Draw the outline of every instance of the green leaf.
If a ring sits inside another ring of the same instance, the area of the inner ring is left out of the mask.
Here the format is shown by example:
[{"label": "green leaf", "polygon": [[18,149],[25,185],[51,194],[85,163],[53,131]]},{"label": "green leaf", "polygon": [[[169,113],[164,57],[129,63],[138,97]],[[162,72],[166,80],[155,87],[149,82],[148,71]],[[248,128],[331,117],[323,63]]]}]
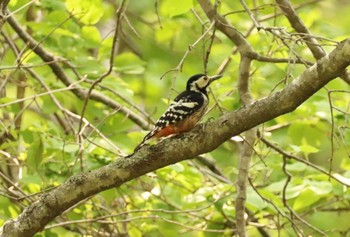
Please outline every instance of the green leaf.
[{"label": "green leaf", "polygon": [[188,12],[193,6],[193,4],[192,0],[182,0],[181,3],[171,0],[166,0],[162,3],[161,8],[161,13],[167,16],[171,17],[179,15],[181,15]]},{"label": "green leaf", "polygon": [[45,1],[41,1],[40,4],[42,4],[43,7],[47,9],[54,10],[66,11],[66,9],[65,5],[63,1],[51,0],[43,0]]},{"label": "green leaf", "polygon": [[267,203],[253,190],[250,186],[247,190],[247,202],[246,202],[248,207],[254,210],[260,210],[264,209],[267,205]]},{"label": "green leaf", "polygon": [[157,30],[155,35],[156,37],[157,42],[161,43],[165,43],[167,45],[171,42],[172,42],[178,32],[178,25],[173,22],[169,21],[165,21],[164,23],[163,21],[163,26],[162,28]]},{"label": "green leaf", "polygon": [[37,173],[32,175],[27,175],[23,177],[20,181],[21,184],[35,184],[39,185],[42,184],[42,180],[38,174]]},{"label": "green leaf", "polygon": [[320,150],[312,146],[307,144],[304,144],[300,146],[301,151],[304,153],[305,157],[307,157],[310,155],[308,154],[316,153]]},{"label": "green leaf", "polygon": [[[103,80],[101,84],[102,84],[108,88],[116,91],[122,96],[130,100],[131,102],[133,99],[133,94],[134,92],[130,89],[128,84],[125,81],[118,77],[111,77],[111,76]],[[118,123],[121,124],[121,122],[119,122],[123,119],[118,117]],[[116,118],[112,118],[110,119],[114,119]]]},{"label": "green leaf", "polygon": [[100,0],[83,0],[79,1],[73,0],[66,0],[66,2],[67,10],[71,12],[78,19],[84,24],[90,25],[91,24],[95,24],[100,20],[103,15],[103,10],[102,1]]},{"label": "green leaf", "polygon": [[[14,103],[16,104],[13,104],[6,106],[6,111],[10,112],[17,113],[20,111],[20,108],[18,103]],[[13,101],[13,99],[8,97],[4,97],[0,98],[0,104],[2,104],[9,103]]]},{"label": "green leaf", "polygon": [[309,209],[311,205],[315,203],[321,198],[319,195],[309,188],[305,189],[300,195],[298,195],[294,202],[293,207],[294,210],[298,211],[302,209],[308,207]]},{"label": "green leaf", "polygon": [[115,62],[114,63],[116,70],[127,74],[140,74],[144,72],[145,70],[144,66],[146,63],[137,56],[135,54],[127,52],[119,55],[115,58]]},{"label": "green leaf", "polygon": [[58,111],[58,107],[57,106],[52,100],[49,96],[44,96],[46,97],[42,97],[43,104],[42,105],[42,109],[44,113],[49,114],[53,114],[53,113]]},{"label": "green leaf", "polygon": [[286,166],[288,171],[299,172],[305,171],[307,169],[307,165],[303,163],[299,162],[295,162],[291,164],[287,164]]},{"label": "green leaf", "polygon": [[[294,178],[290,184],[289,182],[288,188],[286,190],[286,198],[288,199],[292,199],[296,197],[305,190],[306,184],[304,183],[296,182],[295,183]],[[281,191],[282,193],[282,190]]]},{"label": "green leaf", "polygon": [[222,210],[225,215],[225,216],[229,217],[233,219],[235,218],[235,214],[236,212],[234,205],[231,203],[229,204],[225,202],[223,205],[221,210]]},{"label": "green leaf", "polygon": [[63,146],[65,152],[70,153],[74,153],[78,151],[79,149],[79,145],[77,144],[66,144],[65,146],[64,144],[64,148]]},{"label": "green leaf", "polygon": [[141,231],[132,224],[128,225],[128,228],[127,228],[129,236],[132,237],[142,237],[143,235]]},{"label": "green leaf", "polygon": [[178,172],[183,172],[184,171],[184,167],[181,163],[178,163],[168,166],[175,171]]},{"label": "green leaf", "polygon": [[326,181],[316,182],[318,181],[310,181],[309,188],[318,195],[325,195],[331,193],[333,191],[333,187],[331,183]]},{"label": "green leaf", "polygon": [[31,171],[35,173],[38,169],[43,159],[43,153],[44,147],[43,142],[41,138],[40,134],[35,134],[37,135],[33,136],[33,141],[30,145],[28,152],[26,161],[27,161],[28,168],[30,168],[30,172]]},{"label": "green leaf", "polygon": [[101,36],[99,30],[94,26],[83,26],[81,30],[82,37],[86,40],[87,45],[90,47],[97,47],[100,45],[101,41]]},{"label": "green leaf", "polygon": [[303,153],[307,159],[310,154],[319,152],[319,149],[311,145],[307,144],[306,139],[303,138],[302,141],[302,145],[298,145],[300,146],[290,144],[289,146],[293,149],[295,153],[299,153],[299,152]]}]

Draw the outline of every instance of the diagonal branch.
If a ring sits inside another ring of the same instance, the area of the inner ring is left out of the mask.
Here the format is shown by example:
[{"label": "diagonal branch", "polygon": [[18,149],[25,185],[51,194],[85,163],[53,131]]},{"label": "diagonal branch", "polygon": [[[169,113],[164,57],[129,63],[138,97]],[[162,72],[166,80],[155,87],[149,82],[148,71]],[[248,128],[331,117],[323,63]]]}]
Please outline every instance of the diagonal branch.
[{"label": "diagonal branch", "polygon": [[[287,18],[294,30],[300,34],[303,34],[302,40],[304,41],[312,53],[315,59],[318,60],[326,55],[325,51],[324,50],[317,40],[311,33],[300,18],[295,10],[291,4],[289,0],[276,0],[276,2],[279,8],[280,8]],[[349,73],[344,73],[341,77],[346,83],[350,85],[350,77]]]},{"label": "diagonal branch", "polygon": [[102,82],[102,80],[112,73],[114,62],[115,57],[116,53],[117,43],[119,36],[122,15],[125,10],[124,8],[125,2],[125,1],[126,0],[122,1],[121,5],[117,11],[117,15],[116,22],[115,31],[113,39],[112,44],[110,55],[109,64],[108,70],[93,82],[87,93],[86,97],[84,101],[83,108],[81,113],[81,117],[78,130],[80,134],[80,132],[83,124],[83,118],[88,104],[89,98],[93,90],[98,84]]},{"label": "diagonal branch", "polygon": [[251,58],[259,56],[258,55],[254,50],[252,47],[240,32],[236,30],[233,26],[229,24],[227,20],[221,15],[217,13],[214,7],[210,1],[208,0],[198,0],[198,2],[210,21],[214,21],[216,24],[216,28],[226,35],[237,47],[238,51],[242,54],[249,55]]},{"label": "diagonal branch", "polygon": [[[13,16],[7,18],[8,22],[21,39],[26,43],[29,48],[33,51],[45,62],[49,63],[48,65],[59,80],[63,83],[68,87],[75,82],[67,75],[59,64],[55,59],[54,55],[51,54],[26,32]],[[102,94],[95,91],[92,91],[89,98],[96,101],[100,102],[111,108],[116,109],[138,125],[144,129],[150,128],[148,122],[137,114],[120,104],[114,100]],[[82,99],[86,99],[88,96],[88,90],[80,86],[76,86],[72,91],[78,98]]]},{"label": "diagonal branch", "polygon": [[128,181],[147,173],[180,161],[192,158],[215,149],[228,139],[260,124],[279,116],[293,111],[306,100],[330,81],[342,75],[346,67],[350,65],[350,38],[339,44],[331,53],[306,70],[282,90],[233,112],[225,114],[216,120],[196,127],[192,131],[174,138],[166,139],[154,146],[146,146],[142,148],[128,159],[120,159],[108,165],[98,169],[73,176],[57,188],[43,195],[39,200],[28,207],[16,218],[8,221],[4,224],[1,236],[31,236],[43,229],[45,225],[70,207],[83,199],[107,189],[117,187]]},{"label": "diagonal branch", "polygon": [[322,47],[319,44],[315,38],[311,34],[309,30],[305,25],[289,2],[289,0],[276,0],[276,2],[278,6],[283,12],[294,29],[299,33],[300,33],[304,34],[303,41],[305,42],[312,53],[315,59],[319,59],[323,57],[326,54]]},{"label": "diagonal branch", "polygon": [[226,20],[224,16],[216,12],[213,5],[209,0],[198,0],[198,2],[210,21],[215,21],[215,27],[227,36],[237,47],[237,49],[241,55],[245,56],[251,59],[263,62],[280,63],[300,63],[310,65],[314,63],[298,59],[294,60],[282,58],[272,58],[264,56],[256,52],[254,49],[242,34],[236,29]]}]

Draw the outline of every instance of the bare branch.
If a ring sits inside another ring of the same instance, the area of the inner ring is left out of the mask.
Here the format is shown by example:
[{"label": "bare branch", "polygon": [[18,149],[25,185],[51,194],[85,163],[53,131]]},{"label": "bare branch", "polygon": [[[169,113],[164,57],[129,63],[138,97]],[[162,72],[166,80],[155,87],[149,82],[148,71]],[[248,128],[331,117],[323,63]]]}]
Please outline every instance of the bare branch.
[{"label": "bare branch", "polygon": [[[326,236],[326,234],[322,231],[310,224],[303,219],[291,208],[287,202],[286,193],[286,192],[288,185],[292,178],[291,174],[287,171],[286,164],[287,166],[286,158],[287,157],[283,156],[283,165],[282,167],[283,171],[287,177],[287,179],[285,185],[284,185],[282,194],[283,198],[283,203],[285,207],[289,210],[292,221],[294,219],[298,220],[302,223],[308,227],[313,229],[319,233],[323,236]],[[299,226],[296,225],[295,222],[292,222],[292,227],[298,235],[302,236],[304,235],[303,230],[300,229]]]},{"label": "bare branch", "polygon": [[288,159],[293,159],[299,162],[303,163],[308,166],[326,175],[343,185],[350,187],[350,183],[345,182],[345,181],[338,178],[337,176],[330,173],[316,165],[312,163],[305,159],[303,159],[294,155],[291,154],[283,150],[271,142],[264,138],[260,138],[261,141],[269,147],[271,148],[285,157],[290,158]]},{"label": "bare branch", "polygon": [[254,51],[253,47],[249,43],[242,34],[238,31],[221,15],[215,11],[214,12],[214,7],[209,0],[197,0],[201,6],[203,10],[211,21],[215,21],[215,25],[217,29],[218,29],[223,33],[237,46],[237,50],[242,54],[254,60],[265,62],[280,63],[295,63],[311,65],[313,64],[312,62],[296,59],[296,60],[280,58],[272,58],[261,55]]},{"label": "bare branch", "polygon": [[[8,21],[11,26],[18,35],[23,41],[27,43],[28,47],[32,50],[45,62],[49,63],[48,65],[52,70],[59,80],[64,83],[68,87],[75,82],[67,76],[67,75],[56,61],[56,58],[52,54],[47,51],[22,28],[15,18],[12,16],[8,17]],[[120,104],[114,100],[100,93],[93,91],[89,98],[96,101],[100,102],[114,109],[118,109],[120,113],[124,114],[126,116],[131,120],[144,129],[149,129],[149,123],[144,119],[135,113],[124,106]],[[83,99],[87,98],[88,94],[88,90],[77,85],[72,91],[78,98]]]},{"label": "bare branch", "polygon": [[123,0],[117,12],[115,31],[114,35],[110,54],[109,65],[108,70],[104,73],[97,79],[95,80],[89,89],[87,93],[86,97],[84,101],[83,108],[81,114],[81,118],[78,131],[80,132],[83,123],[83,119],[87,106],[89,99],[90,96],[94,88],[100,83],[101,83],[104,78],[111,74],[113,68],[116,51],[117,43],[118,38],[121,24],[121,20],[123,12],[125,11],[124,7],[125,3],[125,0]]},{"label": "bare branch", "polygon": [[240,32],[236,30],[233,26],[229,24],[225,18],[214,10],[214,7],[209,0],[198,0],[199,3],[209,19],[215,23],[216,28],[220,30],[222,32],[238,47],[238,51],[240,52],[244,52],[245,54],[249,54],[250,56],[258,54],[253,50],[253,48],[252,47]]},{"label": "bare branch", "polygon": [[[301,38],[306,44],[312,53],[315,59],[317,60],[325,56],[326,54],[322,47],[318,42],[316,38],[317,37],[313,37],[309,30],[305,25],[301,19],[299,17],[292,5],[291,5],[289,0],[276,0],[276,2],[279,7],[283,12],[285,14],[291,25],[298,33],[304,35]],[[350,78],[349,73],[343,73],[342,78],[346,83],[350,84]]]},{"label": "bare branch", "polygon": [[81,169],[82,171],[83,169],[83,160],[82,155],[84,150],[83,141],[83,128],[85,111],[86,111],[90,96],[91,96],[92,92],[96,86],[102,82],[102,80],[112,73],[116,51],[118,38],[119,38],[119,33],[121,25],[121,20],[123,12],[125,11],[124,6],[126,1],[124,0],[123,0],[120,6],[117,11],[116,25],[115,26],[113,39],[112,46],[110,52],[109,66],[106,72],[104,73],[92,83],[85,97],[84,102],[81,113],[78,131],[77,136],[78,134],[79,148],[79,155],[78,157],[80,161]]},{"label": "bare branch", "polygon": [[291,5],[289,1],[290,0],[276,0],[276,2],[278,6],[283,12],[289,21],[292,26],[297,32],[305,34],[303,38],[304,41],[307,45],[315,58],[319,59],[326,55],[325,54],[324,50],[322,48],[314,37],[312,37],[310,32],[303,22],[299,17],[296,12]]}]

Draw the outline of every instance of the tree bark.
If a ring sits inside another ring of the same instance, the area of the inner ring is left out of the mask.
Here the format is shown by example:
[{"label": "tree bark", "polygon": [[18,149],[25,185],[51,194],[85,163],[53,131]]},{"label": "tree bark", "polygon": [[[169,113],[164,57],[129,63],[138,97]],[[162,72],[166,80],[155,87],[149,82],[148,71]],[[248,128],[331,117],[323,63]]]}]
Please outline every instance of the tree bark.
[{"label": "tree bark", "polygon": [[16,218],[5,222],[0,236],[18,236],[22,237],[31,236],[40,231],[52,220],[70,207],[82,200],[101,191],[119,186],[128,181],[147,173],[180,161],[192,158],[215,149],[224,142],[230,138],[269,120],[294,110],[301,104],[330,81],[342,75],[345,69],[350,63],[350,38],[341,42],[332,52],[321,59],[315,64],[306,70],[296,79],[289,84],[282,90],[235,111],[223,115],[216,120],[198,126],[190,132],[163,141],[153,146],[146,146],[142,148],[128,159],[120,159],[108,165],[98,169],[73,176],[57,188],[41,196],[39,200],[28,207]]}]

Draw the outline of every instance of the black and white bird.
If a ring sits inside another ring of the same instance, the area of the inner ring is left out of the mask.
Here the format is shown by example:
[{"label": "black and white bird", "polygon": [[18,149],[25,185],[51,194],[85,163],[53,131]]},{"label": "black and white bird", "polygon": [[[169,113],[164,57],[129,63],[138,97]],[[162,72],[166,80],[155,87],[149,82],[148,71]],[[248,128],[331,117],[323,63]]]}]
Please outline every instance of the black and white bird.
[{"label": "black and white bird", "polygon": [[186,86],[186,90],[179,94],[170,105],[163,115],[159,119],[156,123],[152,131],[151,131],[144,137],[142,141],[135,149],[136,151],[146,144],[149,139],[164,137],[171,135],[179,134],[190,130],[197,125],[205,113],[209,102],[207,90],[210,84],[214,81],[222,77],[222,75],[208,76],[204,74],[196,74],[189,78]]}]

